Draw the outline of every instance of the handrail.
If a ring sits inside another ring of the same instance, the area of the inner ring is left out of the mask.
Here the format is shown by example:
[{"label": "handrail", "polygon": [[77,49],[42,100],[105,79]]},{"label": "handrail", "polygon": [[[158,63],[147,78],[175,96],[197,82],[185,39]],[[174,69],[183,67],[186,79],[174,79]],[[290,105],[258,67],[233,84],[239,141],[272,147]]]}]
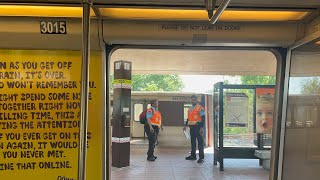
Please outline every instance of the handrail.
[{"label": "handrail", "polygon": [[86,180],[86,169],[87,149],[88,115],[89,88],[89,75],[90,53],[90,8],[92,4],[91,0],[83,0],[82,4],[83,4],[82,30],[82,54],[81,77],[81,107],[80,111],[81,115],[80,117],[79,138],[79,144],[78,165],[78,180]]},{"label": "handrail", "polygon": [[[210,24],[215,24],[219,18],[222,14],[225,9],[226,9],[229,4],[231,0],[223,0],[223,1],[218,8],[215,13],[209,21],[210,21]],[[209,0],[208,1],[209,3]]]},{"label": "handrail", "polygon": [[210,20],[213,15],[213,13],[215,9],[216,0],[205,0],[206,5],[206,9],[208,13],[208,17]]}]

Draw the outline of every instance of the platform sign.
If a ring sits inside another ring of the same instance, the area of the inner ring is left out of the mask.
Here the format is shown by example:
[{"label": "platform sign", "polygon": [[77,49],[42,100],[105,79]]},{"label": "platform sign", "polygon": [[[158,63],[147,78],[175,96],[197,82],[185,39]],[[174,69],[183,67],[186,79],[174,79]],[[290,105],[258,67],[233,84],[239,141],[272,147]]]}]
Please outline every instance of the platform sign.
[{"label": "platform sign", "polygon": [[226,102],[225,106],[226,114],[226,127],[247,127],[248,125],[248,115],[249,111],[248,102],[248,96],[244,93],[226,93]]},{"label": "platform sign", "polygon": [[275,91],[275,89],[274,88],[257,88],[256,91],[256,132],[259,133],[265,133],[270,134],[272,130],[273,124],[274,99]]},{"label": "platform sign", "polygon": [[[60,180],[64,179],[77,180],[78,161],[80,105],[81,53],[74,51],[35,51],[13,50],[0,50],[0,175],[1,179],[6,180],[12,179],[17,180]],[[102,179],[102,134],[103,121],[102,70],[101,57],[100,53],[91,53],[90,74],[89,126],[88,132],[87,180],[97,180]]]}]

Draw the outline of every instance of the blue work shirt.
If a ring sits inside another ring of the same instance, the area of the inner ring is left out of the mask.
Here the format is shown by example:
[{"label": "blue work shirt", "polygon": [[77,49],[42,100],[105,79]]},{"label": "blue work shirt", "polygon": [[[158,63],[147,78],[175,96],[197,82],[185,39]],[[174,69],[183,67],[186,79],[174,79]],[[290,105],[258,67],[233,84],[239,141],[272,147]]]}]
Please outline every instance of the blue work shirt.
[{"label": "blue work shirt", "polygon": [[[146,118],[152,118],[153,115],[152,111],[147,111],[146,116]],[[153,110],[154,111],[158,111],[158,108],[155,108],[151,106],[151,107]]]}]

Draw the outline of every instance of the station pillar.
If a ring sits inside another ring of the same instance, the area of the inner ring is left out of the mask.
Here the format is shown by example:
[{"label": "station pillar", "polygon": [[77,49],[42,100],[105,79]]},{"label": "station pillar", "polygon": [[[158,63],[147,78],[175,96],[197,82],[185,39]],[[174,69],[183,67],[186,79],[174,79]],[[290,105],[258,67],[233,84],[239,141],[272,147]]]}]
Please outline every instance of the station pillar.
[{"label": "station pillar", "polygon": [[112,166],[119,168],[129,166],[130,162],[130,131],[131,109],[131,89],[132,85],[131,80],[132,68],[132,63],[125,61],[115,61],[114,64],[114,78],[113,85],[114,83],[113,104],[113,120],[112,125],[113,123],[112,140]]}]

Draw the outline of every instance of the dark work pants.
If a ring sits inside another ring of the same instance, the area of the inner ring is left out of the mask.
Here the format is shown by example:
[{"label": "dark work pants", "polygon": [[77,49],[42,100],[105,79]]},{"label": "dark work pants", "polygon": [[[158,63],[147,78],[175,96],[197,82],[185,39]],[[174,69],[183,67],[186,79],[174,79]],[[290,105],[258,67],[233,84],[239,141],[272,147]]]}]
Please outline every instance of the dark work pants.
[{"label": "dark work pants", "polygon": [[154,130],[154,131],[152,134],[150,131],[149,125],[145,125],[144,128],[146,133],[148,137],[149,143],[149,148],[147,154],[149,156],[153,156],[156,140],[157,136],[159,132],[159,127],[157,126],[152,126]]},{"label": "dark work pants", "polygon": [[200,159],[204,159],[204,141],[203,136],[199,133],[200,127],[196,125],[192,126],[190,126],[191,145],[191,156],[196,157],[196,140],[198,141],[199,157]]}]

